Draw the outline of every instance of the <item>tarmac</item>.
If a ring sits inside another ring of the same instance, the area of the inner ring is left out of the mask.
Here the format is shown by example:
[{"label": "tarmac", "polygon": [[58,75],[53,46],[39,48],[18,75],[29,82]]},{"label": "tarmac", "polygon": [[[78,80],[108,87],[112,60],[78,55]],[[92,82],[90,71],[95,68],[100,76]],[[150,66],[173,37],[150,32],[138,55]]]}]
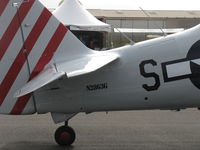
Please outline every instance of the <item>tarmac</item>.
[{"label": "tarmac", "polygon": [[154,110],[155,111],[137,111],[115,112],[110,112],[107,114],[102,112],[85,115],[86,114],[79,114],[70,120],[69,124],[76,132],[76,140],[72,147],[61,147],[56,144],[54,140],[54,133],[57,128],[63,124],[55,125],[51,119],[50,114],[26,116],[8,116],[0,115],[0,150],[200,150],[200,112],[196,109],[188,109],[179,112]]}]

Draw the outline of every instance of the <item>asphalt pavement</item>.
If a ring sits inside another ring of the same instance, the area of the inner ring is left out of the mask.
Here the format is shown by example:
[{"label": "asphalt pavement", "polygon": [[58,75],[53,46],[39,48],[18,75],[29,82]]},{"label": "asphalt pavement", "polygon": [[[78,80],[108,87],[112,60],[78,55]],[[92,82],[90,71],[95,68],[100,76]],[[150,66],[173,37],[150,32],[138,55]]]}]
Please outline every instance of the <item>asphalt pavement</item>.
[{"label": "asphalt pavement", "polygon": [[170,111],[162,111],[158,110],[152,111],[136,111],[120,112],[98,113],[94,113],[87,115],[83,114],[79,114],[70,120],[69,124],[76,132],[76,140],[72,147],[59,147],[54,141],[54,133],[57,128],[63,124],[55,125],[52,120],[49,114],[43,115],[21,116],[8,116],[0,115],[0,150],[200,150],[200,111],[193,109],[189,109],[178,112]]}]

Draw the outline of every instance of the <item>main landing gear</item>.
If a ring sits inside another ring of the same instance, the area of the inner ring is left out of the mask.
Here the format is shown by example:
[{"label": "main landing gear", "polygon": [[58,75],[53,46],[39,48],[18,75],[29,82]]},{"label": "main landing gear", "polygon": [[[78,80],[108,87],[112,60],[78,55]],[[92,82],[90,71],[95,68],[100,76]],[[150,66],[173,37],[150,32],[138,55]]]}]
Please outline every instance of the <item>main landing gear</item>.
[{"label": "main landing gear", "polygon": [[62,146],[70,146],[75,140],[76,136],[74,130],[70,127],[68,125],[68,121],[66,121],[64,126],[62,126],[57,129],[55,133],[55,140],[57,143],[58,144]]}]

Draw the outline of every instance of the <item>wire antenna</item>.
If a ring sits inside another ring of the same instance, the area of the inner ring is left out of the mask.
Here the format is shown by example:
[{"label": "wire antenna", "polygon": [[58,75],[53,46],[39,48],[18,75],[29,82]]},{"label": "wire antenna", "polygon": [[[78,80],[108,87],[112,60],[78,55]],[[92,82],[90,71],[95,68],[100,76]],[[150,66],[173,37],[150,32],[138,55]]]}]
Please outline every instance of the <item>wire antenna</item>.
[{"label": "wire antenna", "polygon": [[121,30],[117,28],[113,28],[115,29],[120,33],[128,40],[129,40],[131,45],[134,45],[136,43],[124,33],[120,31]]},{"label": "wire antenna", "polygon": [[[28,71],[29,77],[31,77],[31,69],[29,60],[27,51],[26,46],[24,32],[21,19],[19,11],[19,5],[21,4],[17,3],[13,3],[13,7],[15,7],[17,11],[18,21],[20,28],[21,35],[23,44],[23,52],[26,59]],[[37,112],[37,109],[35,97],[34,93],[32,93],[34,107]],[[30,1],[29,0],[25,0],[21,3],[25,3]],[[25,27],[29,27],[28,23],[27,25],[26,23]]]},{"label": "wire antenna", "polygon": [[[158,28],[160,29],[164,36],[168,36],[167,35],[161,27],[160,28],[156,22],[154,22],[154,25]],[[152,17],[141,7],[139,7],[142,12],[150,19]]]}]

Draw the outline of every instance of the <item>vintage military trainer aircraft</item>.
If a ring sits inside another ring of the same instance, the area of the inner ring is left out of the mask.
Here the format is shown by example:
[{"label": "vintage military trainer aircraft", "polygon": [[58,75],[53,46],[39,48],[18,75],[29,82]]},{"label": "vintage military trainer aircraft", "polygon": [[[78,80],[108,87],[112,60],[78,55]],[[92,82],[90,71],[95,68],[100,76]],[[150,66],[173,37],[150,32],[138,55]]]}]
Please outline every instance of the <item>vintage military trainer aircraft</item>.
[{"label": "vintage military trainer aircraft", "polygon": [[77,114],[81,112],[89,113],[103,111],[138,110],[157,109],[179,109],[200,106],[200,25],[180,33],[138,43],[132,45],[106,51],[94,51],[86,47],[61,23],[37,0],[0,0],[0,106],[0,113],[13,115],[42,114],[50,112],[55,123],[65,122],[65,125],[57,129],[55,133],[55,139],[58,144],[63,145],[71,145],[75,139],[75,133],[72,128],[68,126],[68,120]]}]

